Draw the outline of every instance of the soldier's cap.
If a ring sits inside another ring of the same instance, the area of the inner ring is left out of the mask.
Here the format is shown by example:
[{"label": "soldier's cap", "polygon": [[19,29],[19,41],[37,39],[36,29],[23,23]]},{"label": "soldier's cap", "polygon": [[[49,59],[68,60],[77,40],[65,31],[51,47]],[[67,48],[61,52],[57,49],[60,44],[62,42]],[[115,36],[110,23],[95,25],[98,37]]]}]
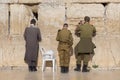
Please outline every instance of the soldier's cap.
[{"label": "soldier's cap", "polygon": [[84,19],[85,22],[89,22],[90,21],[90,17],[89,16],[85,16]]}]

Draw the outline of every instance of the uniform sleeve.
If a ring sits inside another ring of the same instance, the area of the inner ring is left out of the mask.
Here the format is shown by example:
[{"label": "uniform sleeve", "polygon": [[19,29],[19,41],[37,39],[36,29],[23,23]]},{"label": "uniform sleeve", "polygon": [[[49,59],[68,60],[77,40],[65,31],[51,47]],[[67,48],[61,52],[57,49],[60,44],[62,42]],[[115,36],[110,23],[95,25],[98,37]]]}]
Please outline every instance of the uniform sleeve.
[{"label": "uniform sleeve", "polygon": [[69,42],[70,46],[74,45],[73,44],[73,37],[71,31],[70,33]]},{"label": "uniform sleeve", "polygon": [[38,27],[38,32],[37,37],[38,41],[42,41],[40,29]]},{"label": "uniform sleeve", "polygon": [[78,25],[75,30],[75,34],[77,37],[81,37],[80,36],[81,27],[80,26],[82,25]]},{"label": "uniform sleeve", "polygon": [[59,41],[60,41],[59,32],[62,30],[59,29],[57,33],[56,40]]},{"label": "uniform sleeve", "polygon": [[70,39],[73,43],[73,37],[71,32],[70,35]]},{"label": "uniform sleeve", "polygon": [[93,25],[93,37],[96,36],[96,29]]}]

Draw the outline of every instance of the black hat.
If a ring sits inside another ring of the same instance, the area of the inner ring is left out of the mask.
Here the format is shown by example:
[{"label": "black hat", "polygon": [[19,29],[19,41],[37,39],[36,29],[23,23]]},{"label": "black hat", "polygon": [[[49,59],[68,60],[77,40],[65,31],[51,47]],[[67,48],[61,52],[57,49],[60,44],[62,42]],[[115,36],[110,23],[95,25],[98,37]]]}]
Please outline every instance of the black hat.
[{"label": "black hat", "polygon": [[34,19],[33,18],[30,22],[30,24],[34,24],[35,25],[36,24],[36,20]]}]

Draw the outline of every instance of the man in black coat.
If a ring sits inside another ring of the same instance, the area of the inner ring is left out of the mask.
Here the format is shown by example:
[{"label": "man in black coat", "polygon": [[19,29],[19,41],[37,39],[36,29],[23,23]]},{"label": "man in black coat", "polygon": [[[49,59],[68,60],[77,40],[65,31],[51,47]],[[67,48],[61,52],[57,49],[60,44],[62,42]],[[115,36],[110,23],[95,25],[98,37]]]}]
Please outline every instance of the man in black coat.
[{"label": "man in black coat", "polygon": [[38,54],[39,46],[39,41],[41,41],[41,38],[40,29],[34,25],[36,25],[36,20],[34,19],[33,18],[30,22],[30,26],[28,27],[26,27],[24,34],[24,38],[26,42],[25,48],[26,46],[25,58],[24,59],[25,61],[28,65],[29,71],[37,71],[36,67],[37,67]]}]

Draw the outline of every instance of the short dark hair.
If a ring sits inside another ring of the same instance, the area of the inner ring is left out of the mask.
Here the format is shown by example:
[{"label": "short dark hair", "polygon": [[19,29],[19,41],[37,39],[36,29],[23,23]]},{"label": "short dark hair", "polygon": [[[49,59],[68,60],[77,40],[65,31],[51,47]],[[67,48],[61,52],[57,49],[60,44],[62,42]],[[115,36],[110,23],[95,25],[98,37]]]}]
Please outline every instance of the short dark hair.
[{"label": "short dark hair", "polygon": [[36,24],[36,20],[34,19],[33,18],[30,22],[30,24],[34,24],[35,25]]},{"label": "short dark hair", "polygon": [[84,19],[85,22],[89,22],[90,21],[90,17],[89,16],[85,16]]},{"label": "short dark hair", "polygon": [[68,27],[68,24],[66,23],[64,23],[63,27],[66,27],[64,26]]}]

